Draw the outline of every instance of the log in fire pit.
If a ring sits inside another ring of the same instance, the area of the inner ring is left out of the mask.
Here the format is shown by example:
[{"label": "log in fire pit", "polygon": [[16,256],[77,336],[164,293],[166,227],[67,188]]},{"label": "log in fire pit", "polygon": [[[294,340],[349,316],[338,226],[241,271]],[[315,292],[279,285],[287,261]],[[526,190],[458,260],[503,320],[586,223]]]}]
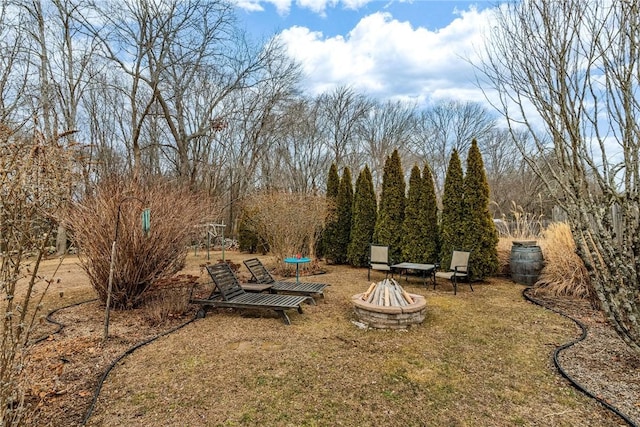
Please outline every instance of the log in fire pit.
[{"label": "log in fire pit", "polygon": [[354,295],[352,299],[354,310],[360,321],[373,328],[386,329],[405,329],[412,325],[421,323],[425,319],[426,309],[426,298],[420,295],[407,293],[394,279],[386,279],[377,283],[372,283],[368,290],[364,293]]}]

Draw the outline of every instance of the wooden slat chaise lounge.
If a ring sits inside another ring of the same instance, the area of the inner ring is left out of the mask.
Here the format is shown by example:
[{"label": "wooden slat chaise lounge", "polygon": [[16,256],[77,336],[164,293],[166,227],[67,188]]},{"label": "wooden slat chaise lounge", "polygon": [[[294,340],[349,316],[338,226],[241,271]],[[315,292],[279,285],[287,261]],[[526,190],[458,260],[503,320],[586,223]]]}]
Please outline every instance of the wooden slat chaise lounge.
[{"label": "wooden slat chaise lounge", "polygon": [[318,296],[324,298],[324,289],[329,285],[324,283],[300,282],[277,281],[273,277],[257,257],[243,261],[245,265],[252,275],[256,283],[261,284],[267,284],[271,285],[271,292],[287,294],[295,294],[304,295],[312,297]]},{"label": "wooden slat chaise lounge", "polygon": [[290,325],[290,320],[285,311],[291,309],[295,309],[302,314],[302,304],[310,298],[306,296],[254,293],[246,292],[241,286],[236,276],[227,263],[224,262],[206,267],[214,283],[214,288],[210,296],[205,299],[191,299],[192,303],[202,304],[204,312],[206,313],[206,308],[221,308],[254,309],[275,310],[281,317],[286,325]]}]

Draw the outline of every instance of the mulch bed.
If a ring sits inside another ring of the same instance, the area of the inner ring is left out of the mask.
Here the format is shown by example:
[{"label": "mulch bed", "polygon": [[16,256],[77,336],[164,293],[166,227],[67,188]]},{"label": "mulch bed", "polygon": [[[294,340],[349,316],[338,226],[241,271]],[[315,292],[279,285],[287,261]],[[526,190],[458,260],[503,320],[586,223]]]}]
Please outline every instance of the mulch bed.
[{"label": "mulch bed", "polygon": [[[579,386],[597,398],[605,402],[625,416],[632,423],[640,426],[640,355],[633,350],[618,336],[601,311],[594,309],[587,301],[561,297],[553,297],[536,294],[533,298],[546,307],[580,322],[587,330],[586,338],[563,350],[558,355],[558,361],[561,369]],[[576,340],[582,332],[577,325]]]}]

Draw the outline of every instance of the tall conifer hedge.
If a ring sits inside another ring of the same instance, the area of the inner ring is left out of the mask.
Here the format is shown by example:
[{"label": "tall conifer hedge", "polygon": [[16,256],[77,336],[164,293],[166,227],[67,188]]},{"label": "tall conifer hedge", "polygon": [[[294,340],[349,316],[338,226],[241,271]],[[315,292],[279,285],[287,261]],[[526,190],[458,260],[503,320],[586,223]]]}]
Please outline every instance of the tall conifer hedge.
[{"label": "tall conifer hedge", "polygon": [[425,243],[424,254],[424,260],[428,263],[434,263],[440,260],[439,252],[440,250],[440,233],[438,221],[438,210],[437,201],[435,193],[435,186],[432,173],[428,165],[425,164],[422,175],[422,193],[420,198],[422,207],[421,212],[421,218],[420,225],[423,230],[422,237]]},{"label": "tall conifer hedge", "polygon": [[408,196],[403,227],[403,259],[410,262],[427,263],[433,263],[441,261],[439,251],[440,243],[437,204],[433,179],[429,166],[425,165],[421,177],[420,170],[416,165],[412,170],[409,187]]},{"label": "tall conifer hedge", "polygon": [[409,183],[408,196],[406,202],[402,236],[403,240],[402,249],[402,261],[421,263],[426,263],[425,253],[426,243],[423,233],[423,220],[424,216],[422,213],[423,205],[422,201],[423,185],[420,169],[416,164],[411,171]]},{"label": "tall conifer hedge", "polygon": [[464,199],[464,181],[462,168],[458,152],[454,148],[449,162],[445,178],[443,198],[442,201],[443,206],[442,210],[441,229],[441,256],[442,268],[447,269],[450,267],[451,258],[453,250],[468,250],[465,248],[464,229],[465,208]]},{"label": "tall conifer hedge", "polygon": [[336,164],[332,163],[328,173],[326,194],[327,200],[327,217],[321,239],[317,249],[317,252],[319,256],[327,258],[327,261],[333,261],[326,250],[335,244],[337,233],[337,201],[340,184],[340,179]]},{"label": "tall conifer hedge", "polygon": [[353,199],[353,190],[351,173],[349,168],[345,167],[340,183],[337,199],[337,215],[335,240],[332,246],[327,248],[328,253],[332,254],[332,258],[336,263],[341,264],[347,263],[347,252],[351,234]]},{"label": "tall conifer hedge", "polygon": [[498,234],[489,209],[489,199],[490,193],[481,154],[476,140],[474,138],[468,154],[466,174],[464,180],[464,203],[467,214],[464,218],[464,246],[471,251],[470,271],[472,279],[480,279],[495,274],[498,268],[498,256],[497,252]]},{"label": "tall conifer hedge", "polygon": [[393,262],[400,262],[402,259],[402,238],[405,204],[405,182],[398,150],[394,150],[391,156],[386,159],[383,174],[382,190],[378,215],[374,233],[374,243],[390,246],[390,257]]},{"label": "tall conifer hedge", "polygon": [[366,267],[369,263],[369,249],[373,236],[377,213],[377,206],[375,193],[370,169],[367,165],[360,173],[356,182],[353,207],[351,235],[351,240],[348,248],[347,255],[349,264],[358,267]]}]

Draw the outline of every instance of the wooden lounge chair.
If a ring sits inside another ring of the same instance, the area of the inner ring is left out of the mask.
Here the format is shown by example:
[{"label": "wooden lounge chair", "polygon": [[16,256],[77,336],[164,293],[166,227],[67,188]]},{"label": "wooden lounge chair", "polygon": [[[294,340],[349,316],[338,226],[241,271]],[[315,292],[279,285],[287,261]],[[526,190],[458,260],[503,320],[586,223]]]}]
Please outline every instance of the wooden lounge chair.
[{"label": "wooden lounge chair", "polygon": [[[469,279],[468,273],[469,269],[469,262],[470,252],[457,251],[453,251],[450,267],[449,271],[438,271],[435,273],[435,277],[450,279],[453,283],[454,295],[457,294],[458,279],[466,279],[472,291],[474,290]],[[434,290],[436,283],[434,280]]]},{"label": "wooden lounge chair", "polygon": [[323,283],[301,282],[276,281],[257,257],[243,261],[245,265],[252,275],[256,283],[261,284],[266,284],[271,285],[271,292],[287,294],[298,294],[312,297],[317,296],[324,298],[324,290],[328,285]]},{"label": "wooden lounge chair", "polygon": [[311,298],[306,296],[254,293],[248,293],[241,287],[236,276],[227,263],[223,262],[210,266],[206,266],[207,270],[211,277],[215,286],[210,296],[206,299],[190,299],[192,303],[203,304],[203,314],[206,313],[206,308],[212,307],[216,308],[221,307],[227,308],[250,309],[257,309],[274,310],[281,316],[285,324],[290,325],[290,319],[284,310],[293,309],[297,309],[299,313],[302,313],[302,303]]}]

